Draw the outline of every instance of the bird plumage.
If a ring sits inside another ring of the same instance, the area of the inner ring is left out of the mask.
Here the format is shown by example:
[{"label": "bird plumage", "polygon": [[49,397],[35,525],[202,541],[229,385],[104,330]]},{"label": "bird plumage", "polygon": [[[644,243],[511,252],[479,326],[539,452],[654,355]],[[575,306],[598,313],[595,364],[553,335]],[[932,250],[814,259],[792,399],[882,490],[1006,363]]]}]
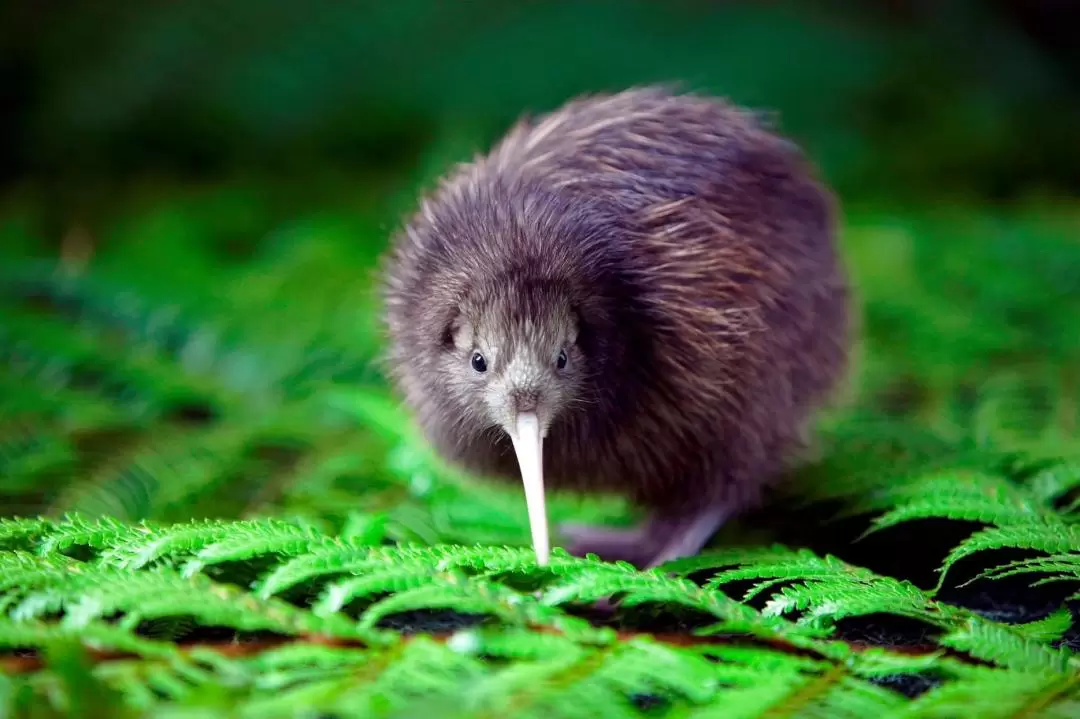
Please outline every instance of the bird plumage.
[{"label": "bird plumage", "polygon": [[389,371],[427,436],[445,457],[483,476],[517,479],[519,474],[509,442],[475,394],[474,380],[456,370],[462,356],[453,334],[457,326],[495,338],[492,347],[533,346],[547,352],[574,332],[573,376],[553,372],[546,381],[561,397],[543,451],[548,486],[591,492],[620,492],[662,517],[680,517],[705,505],[726,507],[727,515],[752,506],[804,443],[809,420],[843,376],[848,350],[847,282],[835,244],[833,200],[794,144],[759,124],[754,115],[713,98],[647,87],[573,100],[549,115],[519,122],[488,154],[454,168],[397,235],[384,268]]}]

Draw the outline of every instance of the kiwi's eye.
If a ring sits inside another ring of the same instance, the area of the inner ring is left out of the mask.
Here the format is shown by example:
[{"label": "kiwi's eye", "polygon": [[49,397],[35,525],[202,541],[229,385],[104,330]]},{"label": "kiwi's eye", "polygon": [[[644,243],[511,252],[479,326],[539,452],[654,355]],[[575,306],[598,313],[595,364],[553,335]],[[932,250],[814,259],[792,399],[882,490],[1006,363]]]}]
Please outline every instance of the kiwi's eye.
[{"label": "kiwi's eye", "polygon": [[556,363],[557,368],[561,370],[565,368],[568,360],[565,350],[561,350],[557,358]]},{"label": "kiwi's eye", "polygon": [[471,359],[471,367],[477,372],[482,373],[486,371],[487,367],[486,361],[482,354],[478,352],[473,352]]}]

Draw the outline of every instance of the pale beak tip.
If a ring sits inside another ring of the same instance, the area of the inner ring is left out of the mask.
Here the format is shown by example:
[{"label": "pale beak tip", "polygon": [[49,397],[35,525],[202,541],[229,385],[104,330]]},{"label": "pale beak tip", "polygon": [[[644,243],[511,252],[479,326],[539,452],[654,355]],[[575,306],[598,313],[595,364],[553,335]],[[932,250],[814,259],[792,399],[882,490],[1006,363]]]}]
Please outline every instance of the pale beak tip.
[{"label": "pale beak tip", "polygon": [[533,546],[538,565],[547,566],[550,556],[550,542],[547,523],[542,461],[542,448],[543,438],[537,416],[532,413],[522,413],[517,418],[515,425],[508,429],[515,451],[520,468],[528,513]]}]

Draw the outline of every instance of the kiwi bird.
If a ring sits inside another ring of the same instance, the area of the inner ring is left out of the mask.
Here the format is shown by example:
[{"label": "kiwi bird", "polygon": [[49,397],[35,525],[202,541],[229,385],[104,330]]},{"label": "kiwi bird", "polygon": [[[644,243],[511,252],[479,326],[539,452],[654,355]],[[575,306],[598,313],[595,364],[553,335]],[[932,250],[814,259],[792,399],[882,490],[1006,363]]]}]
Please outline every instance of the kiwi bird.
[{"label": "kiwi bird", "polygon": [[396,390],[439,455],[476,476],[522,482],[538,563],[550,559],[544,489],[621,494],[643,510],[644,519],[632,529],[571,525],[557,528],[569,552],[648,567],[698,552],[725,521],[757,505],[808,445],[814,413],[831,400],[849,361],[848,283],[835,241],[835,200],[797,146],[768,127],[755,114],[717,98],[654,85],[575,98],[548,114],[519,120],[487,154],[457,165],[427,194],[393,238],[382,267],[388,370]]}]

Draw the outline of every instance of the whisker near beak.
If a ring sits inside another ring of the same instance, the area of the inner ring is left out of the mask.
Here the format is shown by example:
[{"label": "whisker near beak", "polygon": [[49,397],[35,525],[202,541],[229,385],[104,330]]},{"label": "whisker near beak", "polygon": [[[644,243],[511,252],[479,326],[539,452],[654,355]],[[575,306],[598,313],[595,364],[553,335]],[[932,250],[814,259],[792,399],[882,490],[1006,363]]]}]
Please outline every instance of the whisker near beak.
[{"label": "whisker near beak", "polygon": [[535,412],[522,412],[517,415],[516,424],[508,430],[516,455],[521,473],[529,519],[532,542],[539,566],[547,566],[550,554],[550,545],[543,478],[542,451],[543,438],[539,421]]}]

